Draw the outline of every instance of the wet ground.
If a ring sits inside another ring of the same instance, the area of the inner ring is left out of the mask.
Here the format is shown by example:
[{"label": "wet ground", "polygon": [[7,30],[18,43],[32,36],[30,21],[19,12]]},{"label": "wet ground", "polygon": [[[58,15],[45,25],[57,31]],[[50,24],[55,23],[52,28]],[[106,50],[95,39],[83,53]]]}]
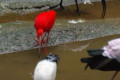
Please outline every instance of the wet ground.
[{"label": "wet ground", "polygon": [[[85,5],[83,4],[79,4],[79,6],[80,10],[85,12],[88,14],[82,14],[79,16],[76,12],[76,6],[74,5],[69,6],[65,6],[65,8],[66,9],[62,10],[58,7],[56,10],[57,14],[57,17],[55,18],[60,19],[79,19],[79,18],[87,20],[92,20],[101,19],[102,11],[102,6],[101,2],[94,2],[93,5],[89,4]],[[42,12],[41,10],[36,12],[30,12],[28,8],[28,10],[24,10],[24,9],[22,10],[17,10],[18,13],[11,13],[5,14],[1,16],[0,17],[0,23],[9,22],[18,20],[25,21],[34,21],[35,17],[41,12]],[[105,19],[110,18],[120,18],[120,9],[119,11],[120,7],[120,0],[110,0],[112,1],[107,1],[106,3],[107,7],[106,8],[106,12]],[[26,11],[29,11],[29,14],[24,14]],[[22,13],[23,13],[23,14],[19,14]]]},{"label": "wet ground", "polygon": [[[87,65],[80,62],[80,59],[88,56],[86,52],[87,49],[98,48],[102,48],[102,46],[106,45],[108,40],[109,40],[120,37],[119,33],[118,35],[109,36],[90,40],[82,41],[67,43],[55,46],[49,47],[48,48],[48,53],[52,52],[55,54],[59,55],[60,59],[58,66],[58,70],[56,80],[110,80],[110,79],[114,73],[114,71],[108,71],[106,72],[104,71],[92,70],[88,68],[85,72],[84,67]],[[38,49],[34,49],[25,51],[17,52],[9,54],[6,54],[0,55],[0,80],[33,80],[32,76],[36,65],[39,60],[44,57],[44,49],[42,48],[41,54],[41,58],[39,59],[37,58],[38,54]],[[64,10],[58,9],[56,9],[57,15],[57,20],[63,20],[79,19],[92,20],[101,19],[102,9],[101,3],[95,2],[94,5],[87,5],[79,4],[80,10],[82,10],[88,13],[89,14],[81,14],[80,16],[76,13],[76,9],[75,5],[67,6],[66,6]],[[0,23],[3,23],[10,22],[18,20],[23,21],[34,21],[34,19],[41,11],[37,11],[37,12],[26,14],[12,13],[7,14],[0,16]],[[105,19],[120,18],[120,0],[113,0],[107,2],[107,10],[106,14]],[[120,76],[120,72],[115,79],[115,80],[119,80],[120,79],[119,74]],[[107,31],[108,33],[111,31]],[[85,35],[81,36],[84,37]],[[23,12],[24,13],[24,9]]]},{"label": "wet ground", "polygon": [[[99,37],[117,34],[120,34],[120,11],[119,12],[120,6],[120,1],[118,0],[107,1],[107,10],[106,14],[105,19],[101,19],[102,9],[102,7],[101,2],[96,2],[92,4],[94,5],[86,4],[88,5],[79,4],[80,10],[82,10],[88,13],[89,14],[83,14],[79,15],[76,13],[76,9],[75,5],[67,6],[66,5],[64,10],[59,9],[59,7],[56,9],[55,9],[57,13],[56,20],[56,21],[50,33],[49,41],[48,45],[52,46],[55,45],[68,42],[78,41],[91,39]],[[28,9],[18,10],[18,13],[13,13],[5,14],[0,16],[0,54],[7,53],[9,53],[24,50],[32,49],[34,48],[33,46],[35,43],[34,39],[36,38],[36,33],[34,27],[34,20],[37,15],[42,11],[40,10],[36,12],[31,12],[30,11],[29,9]],[[28,10],[29,10],[30,14],[18,14],[21,12],[23,13],[27,11]],[[73,20],[79,22],[75,24],[72,23],[68,23],[71,21],[72,22]],[[82,23],[77,21],[81,20],[86,21]]]},{"label": "wet ground", "polygon": [[[80,59],[88,56],[86,52],[87,49],[98,48],[102,48],[102,46],[106,45],[109,40],[120,37],[120,35],[114,35],[112,36],[104,37],[90,40],[78,42],[75,42],[63,44],[51,47],[48,47],[48,53],[52,52],[53,53],[59,55],[60,59],[58,64],[58,68],[56,80],[110,80],[110,79],[114,73],[114,71],[108,71],[106,72],[104,71],[92,70],[88,68],[85,72],[84,67],[87,65],[85,64],[80,62]],[[44,54],[44,49],[42,49],[41,54],[41,58],[39,59],[37,58],[38,54],[38,49],[33,49],[31,50],[23,51],[9,54],[5,54],[0,56],[0,80],[33,80],[32,76],[34,72],[34,69],[38,61],[42,59],[43,57],[45,53]],[[115,80],[119,80],[120,78],[120,72],[115,79]]]},{"label": "wet ground", "polygon": [[[73,24],[74,23],[69,23],[73,21],[73,20],[57,20],[56,21],[50,33],[49,38],[48,46],[54,46],[59,44],[68,43],[66,42],[81,41],[96,38],[110,35],[119,34],[120,34],[120,20],[119,18],[117,19],[111,19],[99,20],[87,21],[83,22],[83,23],[78,22],[80,20],[74,20],[79,23]],[[17,22],[13,22],[0,24],[1,25],[0,32],[0,54],[10,53],[13,52],[27,50],[35,48],[33,45],[37,42],[34,40],[36,37],[36,33],[33,24],[35,23],[32,21],[15,21]]]}]

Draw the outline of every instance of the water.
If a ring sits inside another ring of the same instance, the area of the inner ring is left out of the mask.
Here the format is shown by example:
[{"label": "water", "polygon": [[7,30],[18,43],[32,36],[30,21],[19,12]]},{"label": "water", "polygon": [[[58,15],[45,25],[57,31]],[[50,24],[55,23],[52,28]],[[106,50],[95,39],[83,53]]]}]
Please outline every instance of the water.
[{"label": "water", "polygon": [[[90,40],[77,42],[68,43],[55,46],[51,47],[48,47],[48,53],[52,52],[53,53],[59,55],[60,59],[58,64],[58,68],[56,80],[109,80],[114,73],[114,71],[108,71],[108,72],[96,70],[91,70],[89,67],[85,72],[84,67],[87,65],[85,64],[80,62],[80,59],[84,57],[88,57],[87,53],[86,52],[87,49],[98,48],[102,48],[102,46],[106,45],[109,40],[120,37],[120,35],[114,35],[112,36],[104,37]],[[42,48],[41,53],[41,57],[39,59],[37,58],[38,54],[38,49],[34,49],[25,51],[17,52],[8,54],[0,55],[0,80],[33,80],[32,76],[34,72],[34,69],[38,61],[39,61],[45,56],[44,49],[45,48]],[[118,74],[118,75],[115,79],[115,80],[119,80],[120,76],[119,76],[120,74]]]},{"label": "water", "polygon": [[[85,12],[89,14],[84,14],[78,15],[76,12],[76,7],[75,5],[65,6],[65,8],[66,9],[62,10],[58,7],[58,9],[55,9],[56,13],[57,13],[56,18],[58,19],[62,19],[66,20],[65,19],[69,20],[74,19],[79,19],[92,20],[101,19],[102,11],[102,6],[101,2],[94,2],[94,5],[86,4],[88,5],[80,4],[79,5],[80,10]],[[0,23],[10,22],[18,20],[23,21],[34,21],[35,17],[40,13],[44,11],[39,11],[41,10],[34,12],[32,12],[31,10],[29,11],[27,10],[25,11],[27,14],[22,15],[18,13],[11,13],[13,12],[6,14],[5,14],[1,16],[0,14]],[[120,1],[118,0],[113,0],[115,1],[111,0],[113,1],[107,1],[107,7],[106,12],[105,19],[114,18],[120,18],[120,8],[119,4],[120,6]],[[17,12],[21,12],[19,9]],[[24,12],[22,9],[23,13],[24,13]],[[34,11],[34,8],[33,10]]]},{"label": "water", "polygon": [[[73,42],[59,45],[50,47],[48,47],[48,53],[53,52],[51,53],[57,54],[60,58],[58,65],[56,80],[110,80],[110,79],[114,73],[114,71],[107,71],[91,70],[89,67],[85,72],[84,67],[87,65],[85,64],[80,62],[80,59],[84,57],[88,57],[87,53],[86,52],[87,49],[98,48],[102,48],[102,46],[106,45],[108,41],[115,38],[120,37],[120,35],[114,35],[112,36],[104,37],[90,40],[77,42]],[[45,48],[42,48],[41,52],[41,56],[38,60],[38,49],[34,49],[25,51],[17,52],[8,54],[0,55],[0,80],[33,80],[33,78],[32,78],[36,64],[45,56],[44,49]],[[101,3],[96,3],[93,5],[85,5],[81,4],[79,5],[81,9],[82,10],[86,10],[84,11],[90,14],[85,14],[77,15],[76,11],[76,7],[72,5],[72,6],[65,7],[65,10],[56,9],[57,15],[57,19],[78,19],[80,18],[88,20],[91,19],[89,20],[102,19],[100,18],[102,11]],[[7,14],[3,16],[0,16],[1,20],[0,19],[0,23],[9,22],[18,20],[33,21],[34,19],[41,11],[39,11],[37,12],[24,15],[21,15],[14,13]],[[120,8],[118,0],[115,1],[107,2],[107,12],[105,18],[119,18],[120,16],[120,12],[119,8]],[[115,79],[115,80],[119,80],[120,78],[120,72]],[[117,2],[117,6],[116,4]]]}]

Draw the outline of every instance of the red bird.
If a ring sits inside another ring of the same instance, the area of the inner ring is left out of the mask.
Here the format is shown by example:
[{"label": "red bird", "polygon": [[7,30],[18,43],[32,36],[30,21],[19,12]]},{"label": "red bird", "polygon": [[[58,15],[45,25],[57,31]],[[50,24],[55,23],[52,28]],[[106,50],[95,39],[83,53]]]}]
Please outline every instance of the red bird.
[{"label": "red bird", "polygon": [[[44,41],[45,43],[44,38],[46,35],[47,32],[48,36],[47,34],[46,47],[46,53],[47,51],[47,47],[48,43],[49,33],[54,24],[56,17],[56,12],[52,10],[53,11],[44,12],[39,14],[35,19],[34,27],[35,27],[38,40],[36,39],[34,39],[38,42],[33,46],[35,46],[39,45],[39,53],[40,51],[40,43],[43,47],[43,43]],[[45,33],[44,35],[43,37],[43,33]]]}]

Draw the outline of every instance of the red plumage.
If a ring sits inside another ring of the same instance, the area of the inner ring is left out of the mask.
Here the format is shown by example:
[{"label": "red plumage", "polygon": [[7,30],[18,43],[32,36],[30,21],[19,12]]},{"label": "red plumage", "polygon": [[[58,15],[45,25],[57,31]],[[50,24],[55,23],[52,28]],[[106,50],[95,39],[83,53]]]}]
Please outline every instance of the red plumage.
[{"label": "red plumage", "polygon": [[[46,35],[47,32],[48,34],[46,42],[46,53],[47,51],[47,47],[48,41],[49,33],[54,24],[56,17],[56,12],[52,10],[53,11],[44,12],[39,14],[35,19],[34,28],[35,26],[37,37],[39,40],[35,39],[38,43],[37,43],[33,46],[36,46],[40,44],[43,46],[43,42],[45,42],[44,39],[44,38]],[[42,38],[43,33],[45,33],[43,37]],[[40,53],[40,49],[39,47],[39,51]]]},{"label": "red plumage", "polygon": [[43,34],[45,32],[49,33],[51,29],[52,28],[55,21],[56,15],[55,11],[47,11],[49,12],[45,12],[41,13],[36,17],[34,25],[35,28],[37,33],[37,37],[41,36],[43,36],[38,33],[38,32],[40,29],[43,30]]}]

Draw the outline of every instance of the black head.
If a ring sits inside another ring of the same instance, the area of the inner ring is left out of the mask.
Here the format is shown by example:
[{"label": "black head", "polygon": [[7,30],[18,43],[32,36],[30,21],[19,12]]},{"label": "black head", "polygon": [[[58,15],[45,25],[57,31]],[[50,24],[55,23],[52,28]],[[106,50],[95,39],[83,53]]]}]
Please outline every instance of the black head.
[{"label": "black head", "polygon": [[58,55],[50,53],[48,56],[43,59],[44,60],[48,60],[52,62],[57,62],[59,58]]}]

